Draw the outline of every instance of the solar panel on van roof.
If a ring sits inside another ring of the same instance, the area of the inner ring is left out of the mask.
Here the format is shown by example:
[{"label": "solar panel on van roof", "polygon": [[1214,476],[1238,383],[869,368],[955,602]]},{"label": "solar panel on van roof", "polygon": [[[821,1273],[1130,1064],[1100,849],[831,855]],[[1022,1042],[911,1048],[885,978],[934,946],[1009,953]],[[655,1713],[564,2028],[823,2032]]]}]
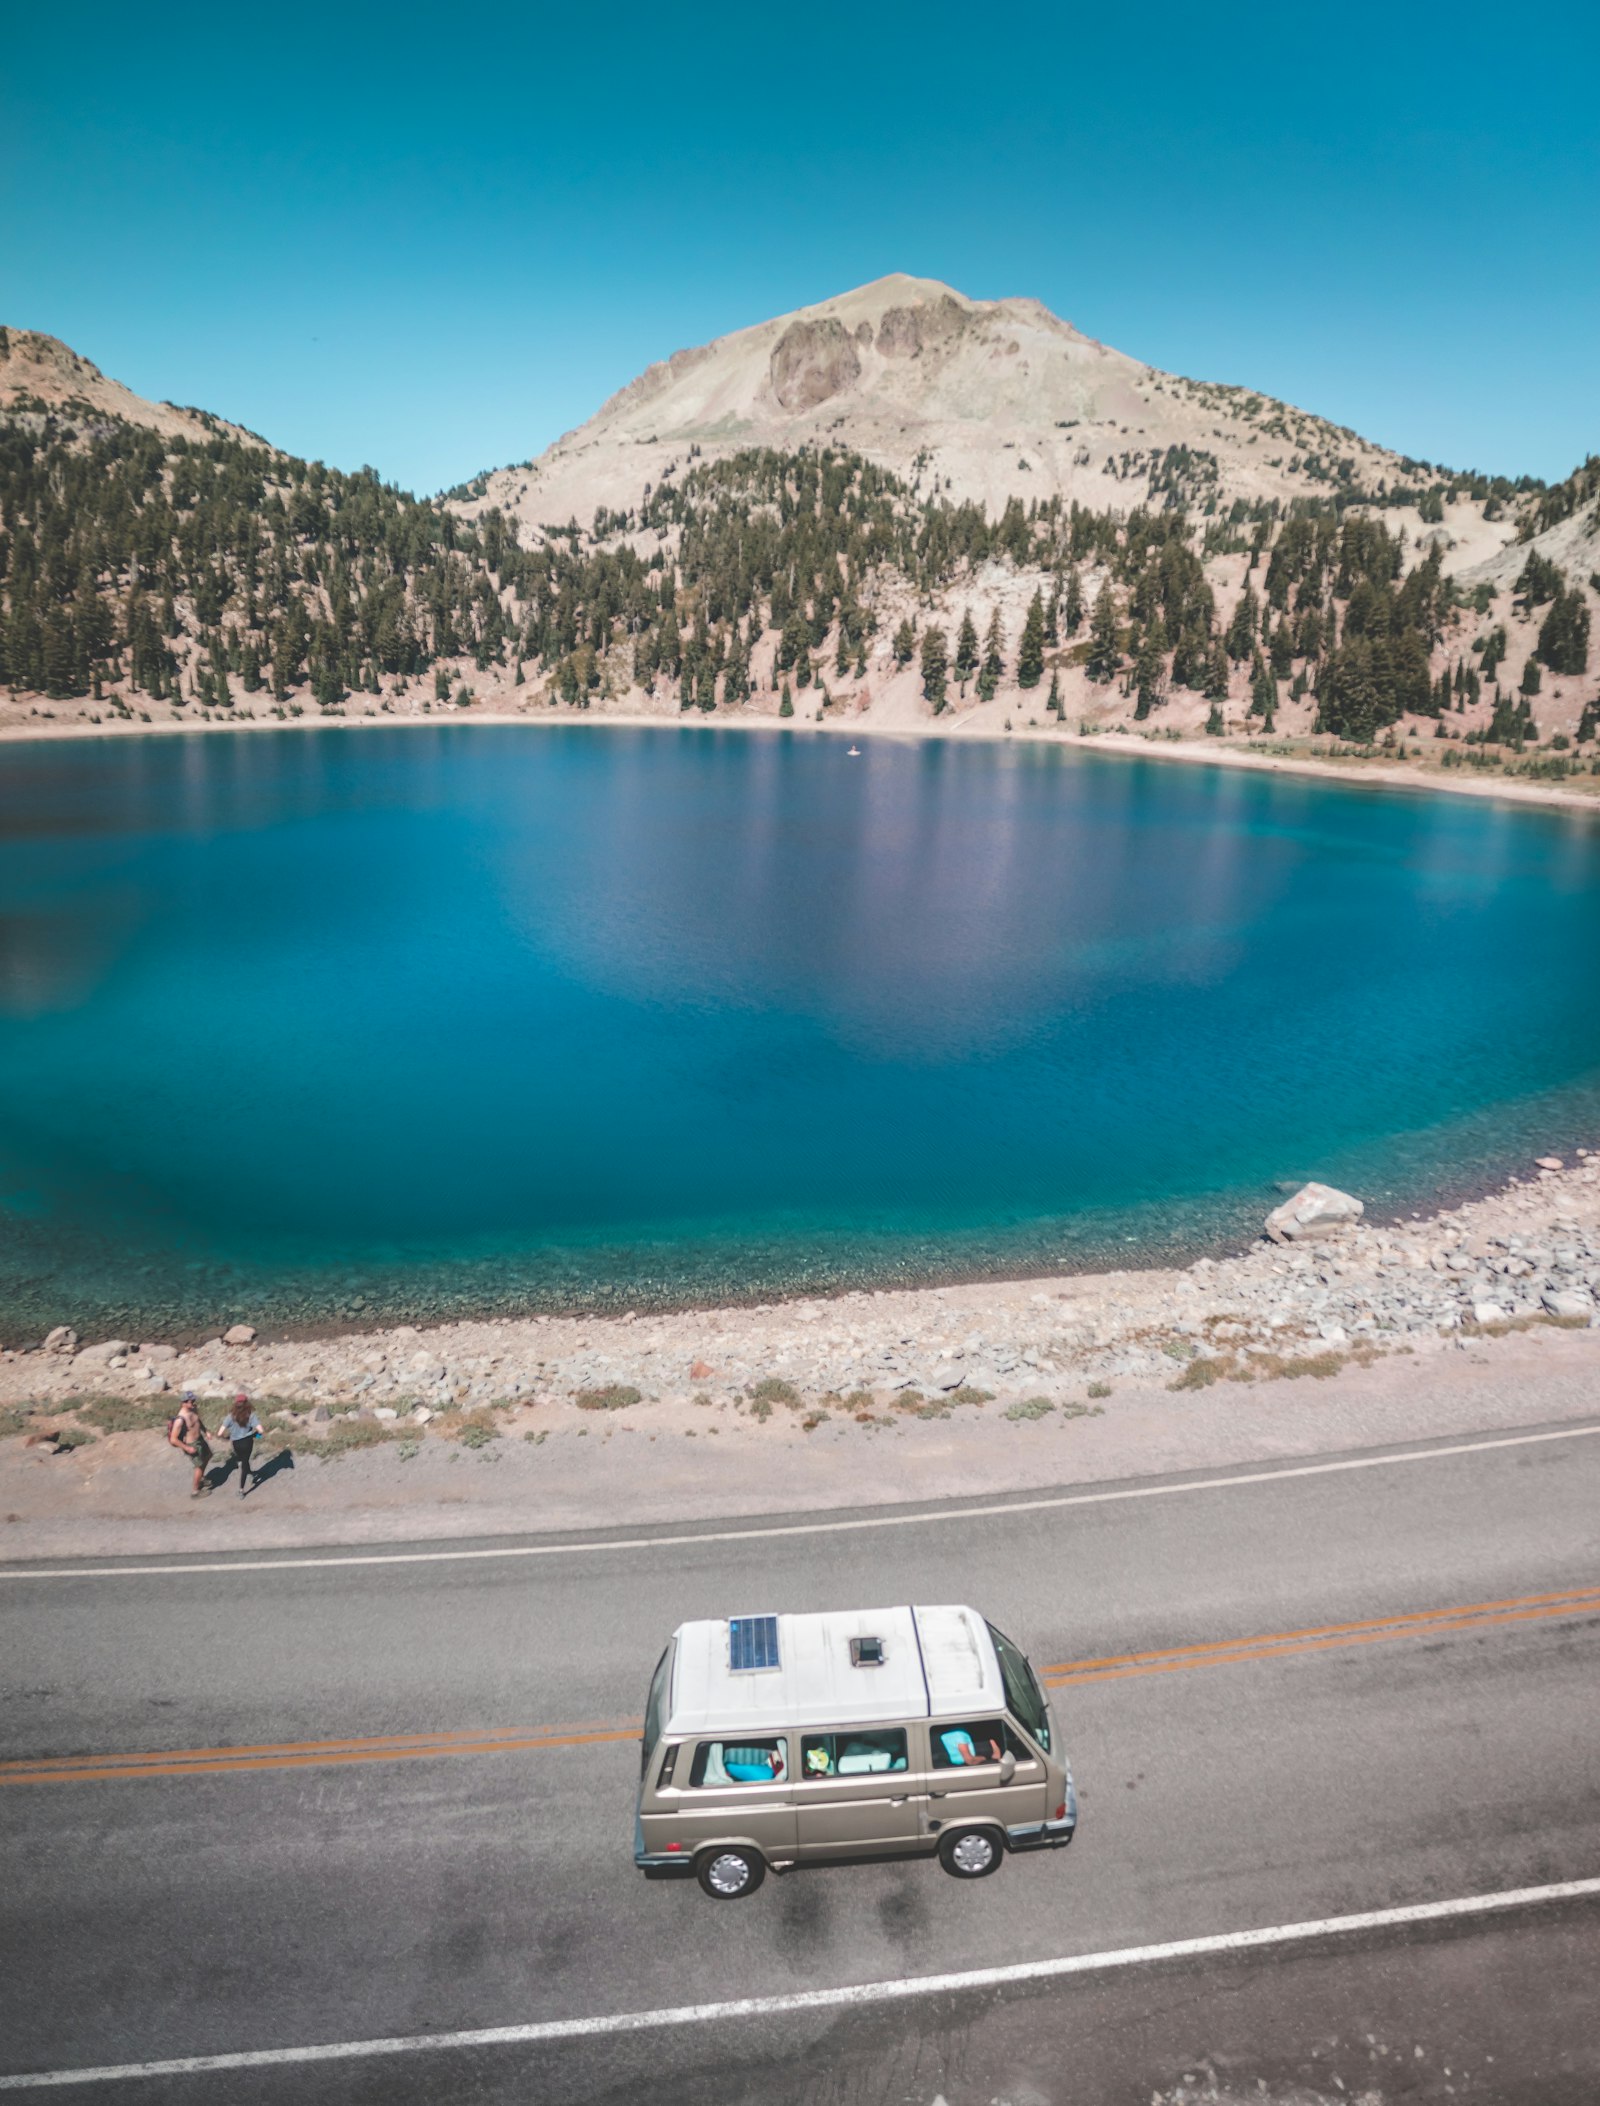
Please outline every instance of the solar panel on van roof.
[{"label": "solar panel on van roof", "polygon": [[729,1664],[731,1672],[747,1672],[766,1669],[775,1669],[780,1665],[777,1615],[761,1615],[729,1619]]}]

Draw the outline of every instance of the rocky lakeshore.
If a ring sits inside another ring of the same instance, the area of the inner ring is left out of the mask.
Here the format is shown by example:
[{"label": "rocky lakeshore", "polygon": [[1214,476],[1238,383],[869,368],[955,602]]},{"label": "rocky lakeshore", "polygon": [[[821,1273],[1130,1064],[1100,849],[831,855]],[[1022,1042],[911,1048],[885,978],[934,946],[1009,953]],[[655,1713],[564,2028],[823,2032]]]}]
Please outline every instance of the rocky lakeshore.
[{"label": "rocky lakeshore", "polygon": [[519,1433],[535,1443],[624,1426],[699,1437],[737,1426],[832,1435],[969,1413],[1020,1420],[1082,1416],[1125,1383],[1185,1390],[1333,1374],[1391,1353],[1438,1354],[1470,1340],[1543,1325],[1600,1330],[1600,1155],[1581,1152],[1566,1165],[1550,1157],[1498,1193],[1433,1217],[1388,1224],[1317,1220],[1228,1260],[1202,1259],[1187,1268],[885,1292],[661,1315],[480,1321],[273,1343],[244,1323],[196,1349],[115,1339],[79,1341],[69,1324],[0,1352],[0,1430],[42,1446],[70,1446],[159,1425],[184,1389],[211,1403],[243,1391],[301,1452],[332,1454],[393,1441],[480,1445]]}]

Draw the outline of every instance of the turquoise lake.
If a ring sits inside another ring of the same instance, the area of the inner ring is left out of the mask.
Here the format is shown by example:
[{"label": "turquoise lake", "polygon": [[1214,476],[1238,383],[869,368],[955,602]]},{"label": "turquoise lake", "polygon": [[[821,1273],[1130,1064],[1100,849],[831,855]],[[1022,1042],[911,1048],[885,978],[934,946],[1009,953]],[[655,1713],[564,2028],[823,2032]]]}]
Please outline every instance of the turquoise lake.
[{"label": "turquoise lake", "polygon": [[1317,1175],[1359,1192],[1379,1219],[1481,1187],[1545,1149],[1600,1142],[1600,823],[1587,815],[1028,746],[871,740],[857,759],[833,736],[667,728],[433,726],[49,743],[0,748],[0,1343],[66,1320],[85,1333],[202,1331],[242,1317],[277,1326],[540,1308],[619,1307],[1161,1260],[1240,1245],[1289,1183]]}]

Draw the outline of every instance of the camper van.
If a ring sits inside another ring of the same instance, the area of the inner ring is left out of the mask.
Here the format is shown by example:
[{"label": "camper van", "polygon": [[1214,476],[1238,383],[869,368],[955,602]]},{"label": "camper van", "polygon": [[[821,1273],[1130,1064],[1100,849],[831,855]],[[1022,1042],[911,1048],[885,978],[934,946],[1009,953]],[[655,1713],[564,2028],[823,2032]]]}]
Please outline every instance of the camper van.
[{"label": "camper van", "polygon": [[935,1856],[952,1877],[974,1880],[997,1870],[1007,1852],[1060,1848],[1072,1842],[1077,1796],[1047,1698],[1024,1652],[973,1608],[957,1605],[803,1614],[764,1614],[682,1624],[673,1635],[655,1671],[646,1706],[634,1860],[647,1879],[694,1875],[710,1897],[729,1901],[753,1894],[770,1870],[885,1856]]}]

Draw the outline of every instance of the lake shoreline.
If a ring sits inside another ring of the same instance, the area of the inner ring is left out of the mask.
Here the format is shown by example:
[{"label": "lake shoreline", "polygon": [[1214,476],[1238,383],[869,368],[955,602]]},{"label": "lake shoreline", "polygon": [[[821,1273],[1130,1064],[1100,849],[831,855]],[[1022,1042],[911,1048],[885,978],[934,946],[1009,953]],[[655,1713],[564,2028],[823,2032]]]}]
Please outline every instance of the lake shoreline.
[{"label": "lake shoreline", "polygon": [[1039,727],[997,731],[974,710],[945,722],[885,724],[861,716],[817,723],[756,714],[657,713],[643,710],[474,710],[459,713],[334,715],[218,721],[135,723],[0,722],[0,746],[41,741],[116,740],[130,738],[452,726],[610,727],[659,730],[707,729],[888,740],[904,744],[930,740],[1017,744],[1317,779],[1350,787],[1377,786],[1600,814],[1600,777],[1591,777],[1592,789],[1565,783],[1482,777],[1385,761],[1321,759],[1313,755],[1285,755],[1246,747],[1113,731],[1082,734]]},{"label": "lake shoreline", "polygon": [[998,1416],[1080,1415],[1120,1383],[1165,1377],[1183,1387],[1330,1372],[1397,1352],[1427,1356],[1465,1340],[1551,1325],[1600,1332],[1600,1153],[1581,1152],[1562,1169],[1538,1168],[1492,1194],[1421,1219],[1362,1222],[1283,1246],[1260,1238],[1237,1256],[1172,1267],[796,1297],[782,1302],[610,1315],[537,1316],[346,1329],[334,1335],[178,1345],[88,1339],[0,1352],[0,1403],[67,1412],[85,1396],[159,1399],[189,1389],[208,1399],[247,1389],[307,1428],[343,1413],[420,1432],[433,1418],[477,1411],[508,1412],[507,1429],[536,1435],[609,1422],[585,1417],[602,1397],[658,1431],[707,1431],[706,1410],[756,1420],[876,1423],[885,1412],[946,1418],[954,1408],[995,1404]]}]

